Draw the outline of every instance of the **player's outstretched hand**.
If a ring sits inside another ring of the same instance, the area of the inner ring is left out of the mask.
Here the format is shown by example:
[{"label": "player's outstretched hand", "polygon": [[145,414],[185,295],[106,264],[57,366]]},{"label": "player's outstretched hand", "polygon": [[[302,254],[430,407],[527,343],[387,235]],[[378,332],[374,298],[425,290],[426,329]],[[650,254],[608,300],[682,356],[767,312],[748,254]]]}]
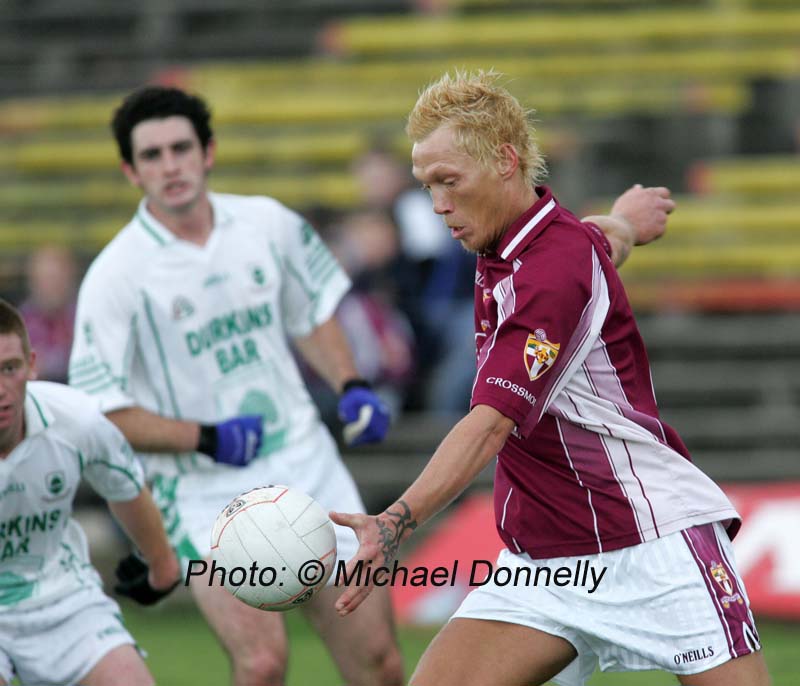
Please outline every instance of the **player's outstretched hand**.
[{"label": "player's outstretched hand", "polygon": [[[392,560],[386,560],[382,551],[380,530],[377,517],[363,514],[353,514],[330,512],[329,516],[334,523],[352,528],[355,532],[359,542],[359,547],[355,556],[348,561],[346,567],[346,575],[348,579],[361,577],[362,575],[351,576],[358,565],[387,566]],[[371,592],[373,587],[370,575],[370,583],[348,585],[335,603],[335,608],[339,615],[343,617],[354,611],[366,598]]]},{"label": "player's outstretched hand", "polygon": [[180,577],[171,579],[166,582],[154,579],[149,566],[138,553],[134,552],[120,560],[116,568],[115,573],[117,580],[114,590],[117,594],[128,597],[142,605],[153,605],[171,593],[180,582]]},{"label": "player's outstretched hand", "polygon": [[201,425],[200,438],[198,450],[212,457],[217,462],[235,466],[245,466],[259,453],[263,436],[263,418],[258,415],[242,415],[214,425]]},{"label": "player's outstretched hand", "polygon": [[371,388],[368,382],[361,380],[354,380],[346,383],[338,405],[339,418],[344,424],[343,434],[345,442],[349,445],[355,445],[378,442],[384,438],[388,430],[390,422],[390,415],[385,405]]},{"label": "player's outstretched hand", "polygon": [[611,209],[611,216],[620,216],[627,220],[634,229],[634,245],[643,245],[659,238],[665,233],[668,216],[675,208],[675,203],[671,198],[671,191],[665,187],[644,187],[640,184],[636,184],[618,197]]}]

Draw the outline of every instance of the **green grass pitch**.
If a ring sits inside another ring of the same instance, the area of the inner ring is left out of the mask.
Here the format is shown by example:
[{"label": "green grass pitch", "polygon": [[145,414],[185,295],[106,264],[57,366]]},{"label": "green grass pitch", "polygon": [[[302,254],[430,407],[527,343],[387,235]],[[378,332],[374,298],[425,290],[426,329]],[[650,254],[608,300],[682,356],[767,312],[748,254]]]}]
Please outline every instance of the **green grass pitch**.
[{"label": "green grass pitch", "polygon": [[[165,607],[152,610],[141,609],[126,603],[123,608],[127,626],[148,654],[148,664],[159,685],[178,686],[225,686],[230,682],[227,660],[200,616],[190,604],[172,603]],[[290,667],[287,686],[341,686],[342,682],[324,648],[299,613],[287,613],[290,640]],[[762,621],[758,624],[773,682],[776,686],[800,684],[800,663],[797,659],[797,648],[800,644],[800,624],[785,624]],[[677,680],[669,674],[649,672],[636,674],[598,673],[591,679],[590,686],[663,686],[677,684]],[[408,676],[435,633],[436,629],[401,628],[400,639]]]}]

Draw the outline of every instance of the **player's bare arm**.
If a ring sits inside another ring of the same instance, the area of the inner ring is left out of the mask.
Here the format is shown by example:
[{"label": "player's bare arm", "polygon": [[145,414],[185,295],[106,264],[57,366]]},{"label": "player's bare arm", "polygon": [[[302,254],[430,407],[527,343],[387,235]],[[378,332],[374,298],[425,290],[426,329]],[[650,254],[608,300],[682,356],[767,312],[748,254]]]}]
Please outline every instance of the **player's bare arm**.
[{"label": "player's bare arm", "polygon": [[309,335],[295,340],[296,345],[305,361],[327,382],[332,389],[338,393],[342,391],[344,384],[358,375],[348,342],[342,329],[335,317],[331,317],[312,331]]},{"label": "player's bare arm", "polygon": [[340,397],[338,408],[339,417],[343,424],[343,439],[349,445],[378,442],[384,439],[389,427],[390,417],[388,409],[371,387],[368,381],[359,377],[347,339],[335,315],[318,326],[308,336],[296,339],[295,343],[303,357]]},{"label": "player's bare arm", "polygon": [[154,589],[163,590],[173,587],[180,576],[180,568],[176,556],[167,539],[159,512],[148,489],[144,488],[137,497],[129,501],[108,502],[109,508],[120,523],[130,538],[141,552],[149,567],[149,582]]},{"label": "player's bare arm", "polygon": [[[360,544],[356,557],[349,561],[347,567],[348,575],[359,562],[379,561],[385,565],[395,559],[399,545],[421,525],[445,507],[464,490],[484,467],[495,457],[514,427],[514,422],[490,406],[478,405],[454,427],[444,439],[421,474],[398,501],[377,516],[355,514],[331,513],[331,519],[338,524],[349,526],[355,530]],[[337,600],[336,609],[343,617],[356,609],[370,593],[371,587],[366,585],[348,587]]]},{"label": "player's bare arm", "polygon": [[109,412],[107,416],[122,432],[135,450],[145,452],[183,453],[197,451],[205,454],[218,462],[240,467],[246,465],[257,455],[261,445],[263,429],[260,415],[243,415],[215,424],[203,424],[163,417],[139,407],[130,407]]},{"label": "player's bare arm", "polygon": [[199,423],[166,418],[139,407],[129,407],[108,412],[105,416],[117,426],[136,451],[157,453],[164,452],[175,453],[195,451],[199,440],[200,428]]},{"label": "player's bare arm", "polygon": [[634,245],[644,245],[661,237],[666,230],[666,225],[669,214],[675,209],[675,203],[671,198],[670,190],[665,187],[644,187],[638,184],[621,194],[613,204],[610,214],[586,217],[581,221],[594,223],[604,232],[612,248],[612,260],[617,268],[625,262]]}]

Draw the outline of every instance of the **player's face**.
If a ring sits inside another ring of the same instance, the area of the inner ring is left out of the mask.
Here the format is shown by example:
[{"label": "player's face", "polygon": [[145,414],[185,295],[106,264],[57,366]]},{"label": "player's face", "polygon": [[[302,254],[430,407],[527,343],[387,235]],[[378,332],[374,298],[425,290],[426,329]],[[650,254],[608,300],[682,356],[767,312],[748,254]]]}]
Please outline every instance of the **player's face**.
[{"label": "player's face", "polygon": [[35,378],[35,354],[31,351],[26,357],[20,336],[14,333],[0,334],[0,455],[4,456],[22,440],[24,429],[24,405],[27,380]]},{"label": "player's face", "polygon": [[141,189],[148,199],[149,208],[157,215],[164,213],[170,215],[185,213],[195,207],[206,194],[206,177],[213,165],[214,151],[213,140],[204,151],[190,119],[182,116],[171,116],[166,118],[145,120],[134,127],[131,136],[133,164],[123,163],[123,170],[130,181]]},{"label": "player's face", "polygon": [[460,241],[463,247],[472,252],[484,252],[495,244],[508,224],[509,208],[505,198],[503,178],[495,163],[482,164],[458,148],[452,128],[444,124],[423,140],[414,144],[412,154],[413,174],[429,192],[432,198],[434,211],[443,216],[453,238]]}]

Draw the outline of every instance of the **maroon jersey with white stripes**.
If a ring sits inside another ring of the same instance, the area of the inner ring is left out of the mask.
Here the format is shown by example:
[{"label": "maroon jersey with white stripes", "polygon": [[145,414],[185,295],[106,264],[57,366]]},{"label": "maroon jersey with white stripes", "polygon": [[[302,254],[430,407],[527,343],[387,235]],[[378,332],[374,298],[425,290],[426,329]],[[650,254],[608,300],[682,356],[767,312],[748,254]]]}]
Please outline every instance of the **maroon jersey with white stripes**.
[{"label": "maroon jersey with white stripes", "polygon": [[659,419],[646,352],[620,279],[610,259],[608,242],[596,226],[581,223],[574,215],[559,206],[547,187],[540,187],[539,200],[510,227],[494,252],[480,255],[477,262],[475,312],[478,367],[471,405],[489,404],[517,424],[498,456],[494,491],[496,520],[500,535],[511,551],[526,552],[534,559],[589,554],[626,547],[700,524],[722,520],[732,537],[740,525],[736,511],[718,486],[693,464],[678,434]]}]

